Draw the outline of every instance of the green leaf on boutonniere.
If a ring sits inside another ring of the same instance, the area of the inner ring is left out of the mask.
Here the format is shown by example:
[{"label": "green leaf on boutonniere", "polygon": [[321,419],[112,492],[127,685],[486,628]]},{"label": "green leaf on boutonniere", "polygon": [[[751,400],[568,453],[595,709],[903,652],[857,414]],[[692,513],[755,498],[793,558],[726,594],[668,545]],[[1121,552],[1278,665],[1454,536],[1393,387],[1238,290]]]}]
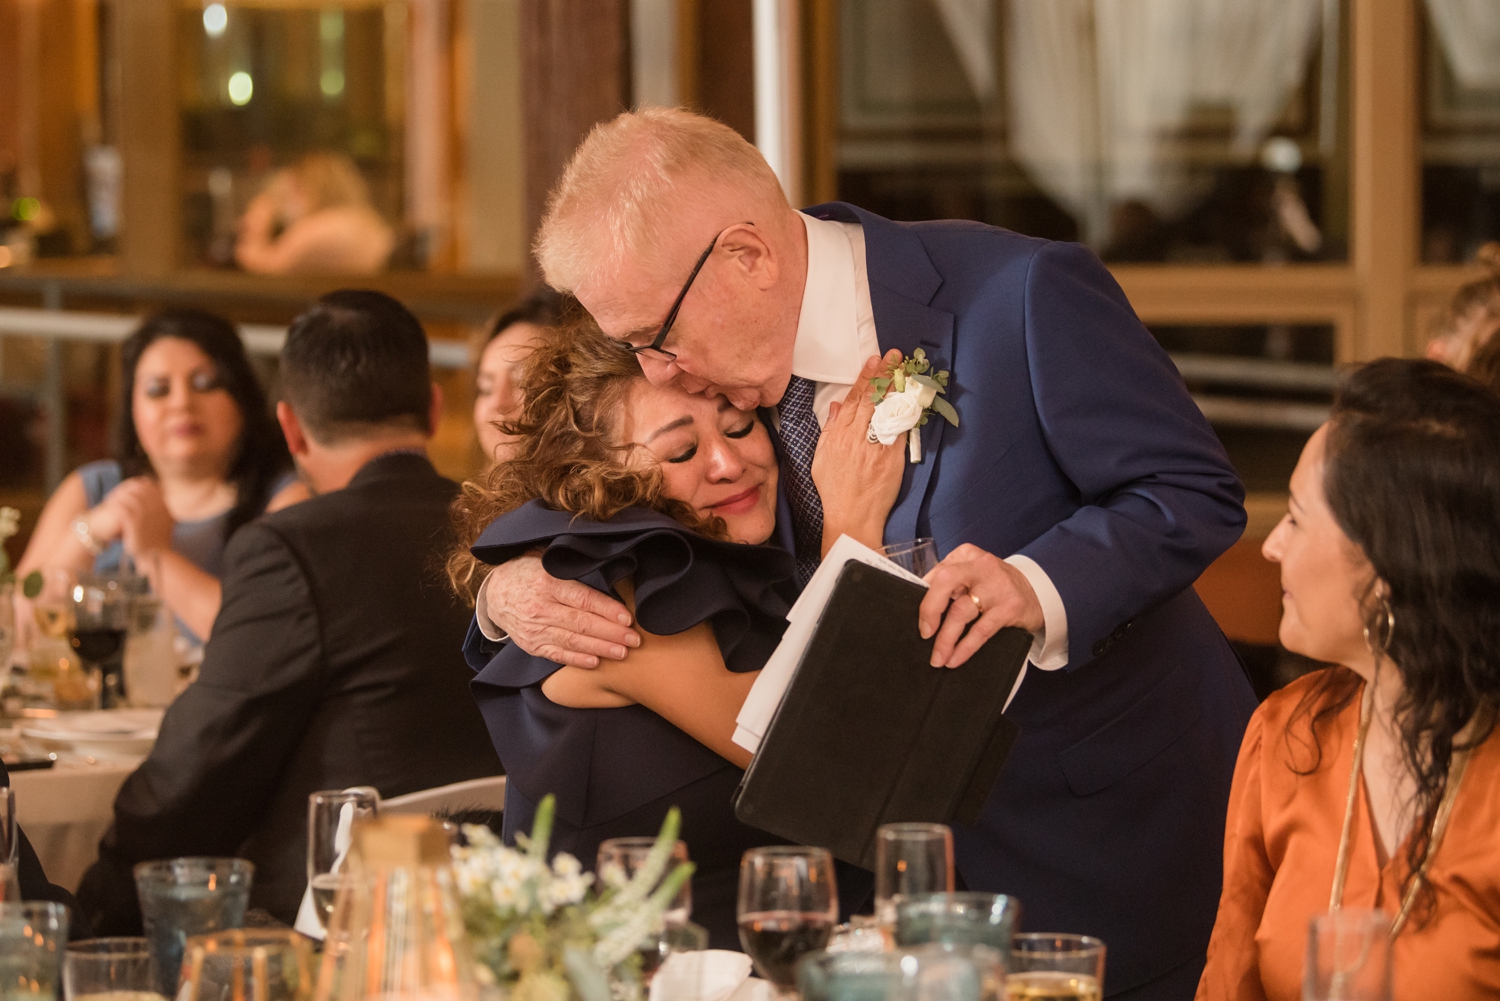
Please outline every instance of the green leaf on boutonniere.
[{"label": "green leaf on boutonniere", "polygon": [[939,396],[934,398],[931,405],[931,409],[945,418],[949,423],[955,427],[959,425],[959,417],[955,408],[946,400]]},{"label": "green leaf on boutonniere", "polygon": [[938,393],[942,393],[946,391],[940,382],[931,377],[924,375],[912,375],[912,380],[925,387],[932,389]]}]

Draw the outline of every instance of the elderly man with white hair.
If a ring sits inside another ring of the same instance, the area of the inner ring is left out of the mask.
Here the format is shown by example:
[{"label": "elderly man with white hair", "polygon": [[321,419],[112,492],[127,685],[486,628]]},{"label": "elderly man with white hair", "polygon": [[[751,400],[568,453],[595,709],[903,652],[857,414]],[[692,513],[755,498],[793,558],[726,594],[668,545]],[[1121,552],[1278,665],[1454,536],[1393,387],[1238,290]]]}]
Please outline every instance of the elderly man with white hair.
[{"label": "elderly man with white hair", "polygon": [[[887,544],[931,535],[946,558],[932,576],[918,627],[935,640],[933,666],[957,667],[1002,626],[1020,626],[1034,634],[1029,671],[1008,712],[1022,732],[977,824],[956,830],[957,869],[968,888],[1013,893],[1024,901],[1026,927],[1096,934],[1109,944],[1109,995],[1122,998],[1185,999],[1194,995],[1219,896],[1224,815],[1238,745],[1256,701],[1234,653],[1192,589],[1193,580],[1244,530],[1243,489],[1214,434],[1108,272],[1088,250],[966,221],[896,223],[840,202],[796,212],[755,147],[721,123],[682,111],[645,108],[596,127],[577,150],[552,195],[535,248],[548,284],[577,296],[606,334],[629,344],[650,381],[727,399],[739,409],[773,408],[783,463],[780,532],[805,582],[827,548],[820,496],[812,481],[819,432],[871,357],[897,349],[951,372],[947,396],[961,421],[928,420],[884,530]],[[506,633],[524,649],[584,668],[640,642],[623,605],[578,583],[551,579],[532,556],[493,570],[482,595],[469,653],[479,657]]]}]

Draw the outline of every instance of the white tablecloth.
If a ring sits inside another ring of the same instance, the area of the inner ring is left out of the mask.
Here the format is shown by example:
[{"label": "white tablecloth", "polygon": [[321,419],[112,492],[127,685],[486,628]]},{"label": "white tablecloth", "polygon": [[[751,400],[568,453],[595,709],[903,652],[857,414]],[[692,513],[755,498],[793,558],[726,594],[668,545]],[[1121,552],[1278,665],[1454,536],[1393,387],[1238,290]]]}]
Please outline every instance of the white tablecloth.
[{"label": "white tablecloth", "polygon": [[87,868],[96,860],[98,841],[111,822],[114,798],[122,784],[139,762],[137,758],[91,764],[81,761],[61,761],[51,769],[12,772],[9,780],[16,794],[17,821],[36,850],[49,880],[72,891],[76,889]]}]

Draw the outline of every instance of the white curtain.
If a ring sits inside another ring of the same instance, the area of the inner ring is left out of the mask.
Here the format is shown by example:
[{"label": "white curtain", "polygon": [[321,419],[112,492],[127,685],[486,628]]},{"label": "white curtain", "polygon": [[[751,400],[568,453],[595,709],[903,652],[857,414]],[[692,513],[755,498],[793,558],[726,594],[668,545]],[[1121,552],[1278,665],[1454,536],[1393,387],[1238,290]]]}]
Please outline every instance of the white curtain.
[{"label": "white curtain", "polygon": [[1248,156],[1272,126],[1306,70],[1309,49],[1319,34],[1322,0],[1007,0],[1005,41],[1011,153],[1040,187],[1081,220],[1085,240],[1097,246],[1107,239],[1109,206],[1124,199],[1137,199],[1170,217],[1199,193],[1186,162],[1165,155],[1164,140],[1179,130],[1199,106],[1227,107],[1234,112],[1236,150]]},{"label": "white curtain", "polygon": [[1459,83],[1466,88],[1483,89],[1500,88],[1500,0],[1427,0],[1427,7],[1439,41]]}]

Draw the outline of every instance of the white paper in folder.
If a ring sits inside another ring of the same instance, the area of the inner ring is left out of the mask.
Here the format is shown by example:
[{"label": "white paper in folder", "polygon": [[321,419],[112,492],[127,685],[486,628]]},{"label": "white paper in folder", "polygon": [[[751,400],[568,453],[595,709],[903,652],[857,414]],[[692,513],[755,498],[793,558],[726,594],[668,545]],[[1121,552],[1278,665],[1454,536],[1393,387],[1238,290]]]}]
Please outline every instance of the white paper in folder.
[{"label": "white paper in folder", "polygon": [[733,742],[755,754],[778,708],[834,588],[843,565],[852,560],[876,567],[926,587],[924,581],[872,549],[845,535],[837,540],[787,615],[789,625],[780,643],[767,662],[746,699],[738,716]]}]

